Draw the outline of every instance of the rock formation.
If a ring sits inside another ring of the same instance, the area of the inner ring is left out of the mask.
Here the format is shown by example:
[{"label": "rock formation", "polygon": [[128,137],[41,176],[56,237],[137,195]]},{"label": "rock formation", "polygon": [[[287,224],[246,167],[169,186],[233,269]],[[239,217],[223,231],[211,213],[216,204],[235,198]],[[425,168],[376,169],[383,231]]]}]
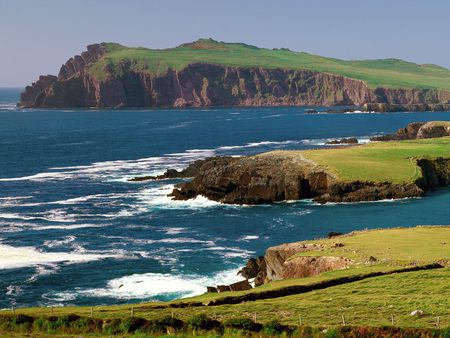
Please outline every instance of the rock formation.
[{"label": "rock formation", "polygon": [[338,140],[334,140],[326,142],[327,145],[331,145],[348,144],[357,144],[359,143],[357,138],[345,138]]},{"label": "rock formation", "polygon": [[[216,64],[200,63],[192,63],[181,70],[168,69],[160,73],[149,72],[143,65],[140,69],[133,60],[124,59],[113,65],[106,63],[101,70],[101,76],[91,69],[108,52],[104,44],[89,45],[86,51],[68,60],[61,68],[58,76],[42,76],[22,93],[19,106],[37,108],[86,107],[175,107],[240,106],[290,106],[313,105],[362,105],[366,103],[381,103],[389,105],[401,104],[402,105],[439,104],[450,101],[450,92],[433,89],[409,89],[369,88],[363,81],[328,73],[306,70],[277,69],[256,67],[235,67]],[[370,106],[369,109],[379,108]]]},{"label": "rock formation", "polygon": [[418,164],[423,173],[422,177],[438,177],[434,179],[421,179],[414,183],[368,182],[362,181],[342,182],[333,174],[304,158],[286,153],[267,153],[256,156],[233,158],[214,158],[200,166],[199,171],[192,181],[176,185],[171,195],[176,200],[186,200],[201,195],[213,200],[229,204],[259,204],[290,200],[308,199],[312,198],[319,203],[373,201],[385,199],[394,199],[424,196],[427,191],[435,189],[438,185],[447,185],[450,168],[449,159],[419,160]]},{"label": "rock formation", "polygon": [[384,135],[372,137],[370,140],[373,141],[392,141],[421,139],[432,138],[437,138],[441,137],[450,136],[450,122],[441,121],[435,121],[431,122],[417,122],[411,123],[405,128],[401,128],[394,134]]}]

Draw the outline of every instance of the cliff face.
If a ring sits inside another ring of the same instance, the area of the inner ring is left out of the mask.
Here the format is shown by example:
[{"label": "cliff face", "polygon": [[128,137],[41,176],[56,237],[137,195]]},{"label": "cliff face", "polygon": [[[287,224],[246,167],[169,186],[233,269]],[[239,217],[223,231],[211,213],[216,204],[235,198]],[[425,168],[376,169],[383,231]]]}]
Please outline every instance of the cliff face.
[{"label": "cliff face", "polygon": [[449,93],[432,89],[391,89],[379,88],[372,90],[362,81],[331,74],[306,70],[296,70],[234,67],[201,63],[194,63],[179,71],[170,69],[162,75],[154,75],[145,71],[136,71],[133,63],[128,60],[121,61],[114,70],[105,65],[106,79],[100,80],[89,71],[89,66],[96,62],[105,55],[106,51],[102,45],[91,45],[86,52],[72,58],[62,66],[58,76],[42,76],[38,81],[27,87],[21,97],[20,106],[38,108],[47,107],[183,107],[224,106],[265,106],[320,105],[360,105],[370,102],[401,104],[440,103],[450,99]]}]

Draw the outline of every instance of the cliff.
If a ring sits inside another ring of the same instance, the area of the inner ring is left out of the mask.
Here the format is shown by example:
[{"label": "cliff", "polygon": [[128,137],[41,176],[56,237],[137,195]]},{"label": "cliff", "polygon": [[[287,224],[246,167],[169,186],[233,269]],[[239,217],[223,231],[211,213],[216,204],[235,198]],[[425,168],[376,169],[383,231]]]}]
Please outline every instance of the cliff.
[{"label": "cliff", "polygon": [[[363,74],[368,68],[342,61],[337,65],[335,60],[282,50],[270,51],[245,45],[209,42],[197,44],[187,44],[174,49],[159,51],[140,49],[131,49],[118,45],[102,43],[88,46],[86,51],[70,59],[61,67],[58,76],[42,76],[22,93],[19,106],[31,108],[82,107],[173,107],[244,106],[291,106],[314,105],[361,105],[368,103],[400,104],[405,105],[447,103],[450,99],[450,91],[445,88],[414,88],[408,85],[404,88],[374,87],[368,82],[350,74],[353,67],[360,67]],[[280,61],[288,58],[293,61],[287,62]],[[402,77],[406,74],[394,75]]]}]

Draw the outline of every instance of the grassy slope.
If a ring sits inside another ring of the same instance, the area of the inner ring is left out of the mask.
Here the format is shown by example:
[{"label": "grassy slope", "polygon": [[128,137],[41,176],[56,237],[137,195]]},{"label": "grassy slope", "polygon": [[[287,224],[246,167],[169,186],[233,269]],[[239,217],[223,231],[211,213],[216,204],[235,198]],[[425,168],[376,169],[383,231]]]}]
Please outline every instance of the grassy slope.
[{"label": "grassy slope", "polygon": [[313,161],[325,169],[334,173],[343,181],[353,181],[358,180],[379,182],[383,182],[387,181],[397,183],[408,182],[412,182],[419,178],[422,173],[415,163],[414,158],[434,158],[439,157],[450,158],[450,138],[438,138],[436,139],[429,139],[405,141],[393,142],[377,142],[359,146],[328,149],[320,149],[304,151],[278,151],[266,153],[266,155],[275,154],[297,154]]},{"label": "grassy slope", "polygon": [[[134,305],[135,316],[153,319],[172,314],[178,318],[187,319],[198,313],[204,313],[222,319],[241,316],[253,317],[256,311],[259,322],[265,322],[277,318],[287,324],[298,324],[300,314],[304,325],[339,325],[342,321],[341,314],[345,315],[347,323],[354,325],[366,325],[377,326],[390,324],[392,314],[398,326],[433,328],[436,316],[441,316],[441,327],[450,326],[450,286],[448,282],[450,275],[450,268],[436,270],[422,271],[388,275],[296,295],[231,305],[224,305],[211,307],[173,308],[155,308],[164,303],[151,303]],[[383,271],[413,263],[425,263],[439,261],[450,257],[450,227],[418,227],[406,229],[389,229],[358,232],[345,236],[328,240],[307,241],[320,243],[326,246],[324,250],[308,254],[317,255],[340,255],[352,257],[355,261],[355,265],[349,269],[330,272],[317,276],[307,278],[278,281],[246,292],[256,292],[293,285],[306,284],[328,279],[374,271]],[[130,304],[121,306],[95,307],[94,312],[96,317],[108,318],[129,316]],[[73,313],[88,316],[91,308],[83,307],[54,308],[54,315]],[[245,292],[237,293],[228,292],[223,294],[211,294],[199,296],[184,301],[203,301]],[[30,308],[19,312],[34,315],[50,315],[50,309]],[[369,256],[375,256],[378,260],[375,265],[361,264]],[[409,313],[417,309],[423,310],[426,314],[421,317],[410,317]],[[343,248],[330,248],[336,241],[344,244]]]},{"label": "grassy slope", "polygon": [[279,49],[275,50],[265,49],[238,43],[225,43],[202,39],[190,44],[186,44],[176,48],[161,50],[155,50],[143,48],[129,48],[115,44],[104,44],[110,52],[90,68],[90,72],[103,80],[106,76],[103,68],[108,65],[117,71],[116,65],[123,60],[129,60],[133,62],[133,69],[156,74],[164,73],[170,68],[181,70],[189,64],[197,62],[235,66],[293,69],[306,69],[342,75],[364,81],[372,88],[378,87],[399,88],[434,88],[450,90],[450,70],[434,65],[421,65],[396,59],[348,61]]}]

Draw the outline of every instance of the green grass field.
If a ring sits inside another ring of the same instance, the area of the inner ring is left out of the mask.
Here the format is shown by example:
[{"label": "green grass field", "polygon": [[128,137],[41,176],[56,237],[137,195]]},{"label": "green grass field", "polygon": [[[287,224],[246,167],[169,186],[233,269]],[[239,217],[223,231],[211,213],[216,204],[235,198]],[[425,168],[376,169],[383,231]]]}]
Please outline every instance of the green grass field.
[{"label": "green grass field", "polygon": [[[193,316],[203,313],[222,322],[234,318],[256,318],[258,323],[266,323],[276,319],[285,325],[306,325],[316,327],[329,328],[341,325],[343,316],[347,325],[380,327],[392,325],[392,319],[395,326],[418,328],[435,328],[438,316],[441,327],[450,327],[450,270],[449,266],[450,252],[450,226],[401,228],[361,231],[329,239],[321,239],[305,242],[322,244],[322,249],[302,255],[342,256],[351,258],[354,262],[348,269],[327,272],[313,277],[277,281],[248,291],[207,294],[179,301],[113,306],[93,306],[94,318],[129,318],[132,305],[134,316],[151,320],[172,316],[187,322]],[[344,284],[287,296],[240,303],[215,306],[198,306],[199,302],[204,303],[213,299],[267,291],[300,285],[306,285],[347,276],[362,275],[377,271],[389,272],[400,267],[425,264],[439,262],[445,267],[437,269],[389,274]],[[35,317],[60,316],[75,314],[89,318],[91,307],[64,307],[55,309],[43,308],[16,309],[16,313],[27,314]],[[168,304],[193,303],[192,307],[172,308]],[[416,316],[410,315],[413,310],[422,310],[424,315]],[[377,257],[375,263],[366,263],[369,256]],[[333,247],[336,242],[343,243],[342,247]]]},{"label": "green grass field", "polygon": [[375,142],[359,146],[345,147],[329,149],[319,149],[304,151],[276,151],[263,154],[259,156],[282,154],[298,155],[308,159],[316,163],[317,165],[334,174],[341,180],[347,182],[359,180],[364,181],[401,183],[408,182],[413,182],[422,176],[420,169],[417,165],[415,159],[425,158],[430,159],[439,157],[450,158],[450,138],[446,138],[427,139],[392,142]]},{"label": "green grass field", "polygon": [[195,42],[170,49],[158,50],[143,48],[131,48],[111,43],[104,44],[109,52],[97,62],[90,67],[89,72],[101,79],[105,79],[106,75],[104,70],[107,65],[115,72],[119,72],[118,64],[122,61],[127,60],[131,62],[134,70],[148,72],[154,74],[164,74],[169,68],[180,70],[193,63],[205,63],[227,65],[231,66],[294,69],[305,69],[341,75],[364,81],[371,88],[381,87],[394,88],[434,88],[446,90],[450,90],[450,70],[434,65],[421,65],[397,59],[364,60],[358,61],[348,61],[318,56],[302,52],[296,52],[280,49],[264,49],[240,43],[225,43],[207,39],[201,39]]}]

